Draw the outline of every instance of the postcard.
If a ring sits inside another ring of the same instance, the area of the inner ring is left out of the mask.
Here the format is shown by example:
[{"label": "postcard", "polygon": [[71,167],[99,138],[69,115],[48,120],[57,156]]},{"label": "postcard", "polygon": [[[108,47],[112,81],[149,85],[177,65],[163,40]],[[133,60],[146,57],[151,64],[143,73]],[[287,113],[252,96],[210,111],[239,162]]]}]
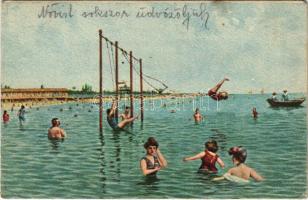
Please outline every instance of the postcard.
[{"label": "postcard", "polygon": [[147,199],[187,198],[191,199],[260,198],[307,198],[307,11],[307,3],[303,1],[3,1],[1,13],[1,177],[1,198],[78,199],[142,198]]}]

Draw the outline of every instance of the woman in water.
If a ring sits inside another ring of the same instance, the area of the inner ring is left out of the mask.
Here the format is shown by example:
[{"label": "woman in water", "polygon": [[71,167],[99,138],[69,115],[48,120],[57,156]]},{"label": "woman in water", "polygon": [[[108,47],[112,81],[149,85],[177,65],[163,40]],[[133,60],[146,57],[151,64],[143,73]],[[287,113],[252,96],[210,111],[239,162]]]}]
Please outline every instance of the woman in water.
[{"label": "woman in water", "polygon": [[202,152],[196,155],[191,157],[187,157],[183,159],[183,161],[187,161],[201,159],[202,161],[202,163],[199,169],[200,172],[215,173],[218,171],[215,165],[216,163],[217,162],[220,166],[222,169],[225,166],[223,161],[222,160],[216,153],[218,150],[218,146],[216,141],[214,140],[210,140],[205,143],[205,151]]},{"label": "woman in water", "polygon": [[141,159],[140,163],[140,167],[143,174],[143,175],[147,176],[148,175],[156,175],[157,171],[158,171],[167,166],[167,162],[163,155],[160,151],[158,147],[159,145],[157,141],[153,137],[149,137],[147,141],[144,145],[144,147],[146,150],[146,155]]},{"label": "woman in water", "polygon": [[227,78],[225,78],[221,81],[214,87],[208,91],[208,95],[213,99],[217,101],[224,100],[228,99],[228,93],[224,91],[220,92],[217,91],[221,88],[221,87],[225,81],[229,81],[229,79]]},{"label": "woman in water", "polygon": [[251,176],[254,180],[258,181],[262,181],[263,179],[263,177],[261,176],[253,169],[244,164],[245,161],[247,157],[247,151],[241,146],[236,146],[229,149],[229,155],[232,155],[232,160],[235,167],[232,168],[228,170],[228,172],[222,177],[215,178],[214,180],[219,180],[226,179],[230,180],[231,179],[233,180],[234,178],[232,177],[236,177],[239,180],[246,182],[248,182],[248,181]]},{"label": "woman in water", "polygon": [[4,124],[5,123],[9,122],[9,118],[10,119],[8,112],[7,114],[7,110],[4,110],[3,117],[2,115],[3,119]]}]

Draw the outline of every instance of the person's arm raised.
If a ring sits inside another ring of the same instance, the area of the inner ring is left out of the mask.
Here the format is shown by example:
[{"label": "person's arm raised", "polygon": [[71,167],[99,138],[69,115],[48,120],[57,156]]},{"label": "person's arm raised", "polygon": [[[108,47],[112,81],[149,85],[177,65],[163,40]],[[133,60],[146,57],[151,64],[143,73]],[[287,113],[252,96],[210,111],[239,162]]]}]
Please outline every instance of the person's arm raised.
[{"label": "person's arm raised", "polygon": [[200,159],[205,156],[205,152],[202,152],[194,156],[190,157],[183,158],[183,161],[187,161]]},{"label": "person's arm raised", "polygon": [[110,116],[114,115],[116,108],[117,108],[116,105],[117,100],[115,99],[113,99],[110,113],[109,113],[108,117],[112,117]]}]

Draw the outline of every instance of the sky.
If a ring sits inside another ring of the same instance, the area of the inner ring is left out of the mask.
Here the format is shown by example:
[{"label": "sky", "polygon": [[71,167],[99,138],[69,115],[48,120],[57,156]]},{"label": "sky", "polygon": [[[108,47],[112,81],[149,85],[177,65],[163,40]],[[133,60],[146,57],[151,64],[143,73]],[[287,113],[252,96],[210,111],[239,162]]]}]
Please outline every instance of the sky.
[{"label": "sky", "polygon": [[[290,92],[307,92],[307,10],[304,2],[155,2],[83,2],[79,1],[58,3],[50,2],[7,2],[2,3],[1,72],[1,83],[16,88],[33,88],[42,86],[49,87],[81,88],[83,84],[88,83],[98,90],[99,78],[98,48],[99,44],[98,30],[102,29],[103,35],[112,41],[118,41],[120,46],[128,52],[132,50],[134,57],[143,59],[143,72],[165,83],[171,91],[182,92],[205,92],[225,77],[231,80],[223,85],[222,89],[232,93],[246,93],[250,91],[259,93],[262,88],[269,93],[274,91],[279,92],[286,88]],[[114,72],[113,51],[103,41],[103,66],[104,88],[111,91],[114,87]],[[119,80],[129,82],[129,63],[120,52]],[[42,10],[62,12],[63,19],[52,14],[40,17]],[[143,17],[135,17],[139,13],[144,13],[152,11],[160,14]],[[134,89],[139,91],[139,82],[138,75],[134,73]],[[160,83],[147,79],[151,84],[158,88],[162,87]],[[120,12],[120,17],[112,16],[116,11]],[[145,90],[151,89],[150,85],[144,84]],[[134,61],[134,67],[138,70],[139,64]],[[63,13],[67,13],[66,19]],[[106,11],[108,16],[103,15]],[[172,13],[173,18],[169,18]]]}]

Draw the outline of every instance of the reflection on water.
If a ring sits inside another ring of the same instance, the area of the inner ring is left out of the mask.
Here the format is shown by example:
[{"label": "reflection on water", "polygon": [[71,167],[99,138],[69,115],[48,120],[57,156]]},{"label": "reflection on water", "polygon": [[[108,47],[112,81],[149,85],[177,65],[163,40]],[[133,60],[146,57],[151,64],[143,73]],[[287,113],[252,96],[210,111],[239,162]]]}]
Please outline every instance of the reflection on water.
[{"label": "reflection on water", "polygon": [[100,146],[101,144],[99,151],[100,149],[100,155],[99,157],[101,162],[100,163],[100,168],[99,170],[101,174],[100,179],[101,184],[101,188],[105,194],[106,191],[105,189],[106,187],[106,183],[105,183],[107,179],[106,176],[107,178],[106,174],[105,170],[104,170],[106,166],[105,161],[106,163],[105,159],[105,155],[104,144],[105,146],[104,136],[102,131],[99,132],[99,136]]},{"label": "reflection on water", "polygon": [[219,145],[219,147],[220,151],[224,151],[226,149],[227,141],[227,136],[223,133],[219,131],[221,130],[216,129],[212,129],[210,130],[214,133],[210,136],[210,139],[216,140],[216,141]]},{"label": "reflection on water", "polygon": [[159,183],[160,179],[155,175],[149,176],[144,176],[141,181],[136,184],[136,185],[141,186],[146,193],[150,193],[159,190]]},{"label": "reflection on water", "polygon": [[59,152],[55,150],[59,150],[58,149],[60,145],[60,144],[64,142],[64,138],[61,139],[49,139],[51,146],[51,147],[53,151],[50,152],[55,153],[59,153]]}]

